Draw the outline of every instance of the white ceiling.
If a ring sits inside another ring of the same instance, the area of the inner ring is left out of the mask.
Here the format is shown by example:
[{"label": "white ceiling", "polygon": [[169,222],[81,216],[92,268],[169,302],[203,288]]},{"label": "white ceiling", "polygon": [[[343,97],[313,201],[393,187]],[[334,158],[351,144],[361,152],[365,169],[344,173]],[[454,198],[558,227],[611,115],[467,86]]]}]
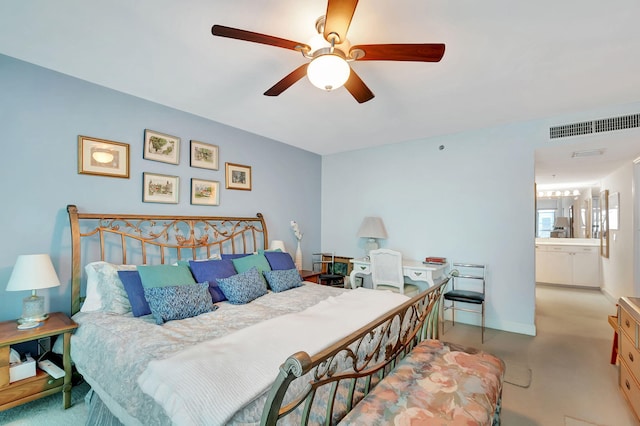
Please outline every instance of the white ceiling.
[{"label": "white ceiling", "polygon": [[[444,59],[438,63],[384,62],[356,62],[351,65],[377,97],[359,105],[344,88],[328,93],[316,89],[304,78],[278,97],[265,97],[262,93],[306,60],[298,52],[210,35],[211,25],[219,24],[305,42],[313,35],[315,20],[326,12],[326,0],[189,0],[185,1],[165,0],[5,0],[0,3],[0,53],[308,150],[322,155],[481,128],[500,124],[567,114],[610,105],[620,105],[640,101],[640,3],[636,0],[541,0],[537,1],[489,0],[435,0],[363,1],[358,4],[348,35],[352,44],[399,43],[446,43]],[[541,154],[537,161],[545,167],[562,156]]]}]

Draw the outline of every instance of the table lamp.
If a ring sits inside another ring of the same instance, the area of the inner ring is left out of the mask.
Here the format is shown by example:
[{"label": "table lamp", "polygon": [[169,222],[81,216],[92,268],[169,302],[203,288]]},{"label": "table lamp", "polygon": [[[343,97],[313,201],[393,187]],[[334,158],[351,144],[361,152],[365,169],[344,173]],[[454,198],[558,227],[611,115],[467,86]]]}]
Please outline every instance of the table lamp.
[{"label": "table lamp", "polygon": [[270,250],[274,251],[279,249],[282,252],[286,252],[286,249],[283,241],[281,240],[273,240],[270,245]]},{"label": "table lamp", "polygon": [[60,282],[50,258],[48,254],[37,254],[35,255],[22,255],[18,257],[6,288],[7,291],[23,291],[32,290],[31,296],[24,298],[23,303],[22,317],[18,321],[19,324],[25,326],[20,328],[38,327],[39,323],[47,319],[48,315],[45,311],[45,298],[36,294],[37,289],[49,288],[59,286]]},{"label": "table lamp", "polygon": [[385,239],[387,238],[387,233],[385,227],[381,218],[377,217],[365,217],[357,233],[358,237],[368,239],[365,245],[366,255],[369,256],[369,252],[379,248],[379,245],[376,239],[380,238]]}]

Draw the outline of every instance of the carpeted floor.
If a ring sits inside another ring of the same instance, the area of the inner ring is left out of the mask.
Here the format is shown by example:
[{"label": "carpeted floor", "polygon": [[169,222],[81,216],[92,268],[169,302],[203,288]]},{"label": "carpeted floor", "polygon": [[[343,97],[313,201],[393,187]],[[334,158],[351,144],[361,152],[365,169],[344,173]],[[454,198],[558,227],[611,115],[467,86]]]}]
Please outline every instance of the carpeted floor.
[{"label": "carpeted floor", "polygon": [[87,409],[84,403],[84,397],[90,388],[88,384],[82,383],[72,388],[72,403],[71,407],[65,410],[62,407],[62,394],[56,394],[4,411],[0,412],[0,425],[11,426],[78,426],[85,425],[87,417]]},{"label": "carpeted floor", "polygon": [[[442,340],[483,349],[503,359],[507,367],[505,384],[503,389],[502,424],[508,426],[632,426],[639,425],[618,387],[618,367],[609,364],[613,332],[606,317],[616,312],[615,303],[610,302],[600,291],[540,285],[536,286],[536,322],[537,336],[528,336],[489,329],[485,330],[485,342],[481,344],[479,327],[456,323],[454,327],[447,321]],[[521,386],[528,381],[530,386]]]}]

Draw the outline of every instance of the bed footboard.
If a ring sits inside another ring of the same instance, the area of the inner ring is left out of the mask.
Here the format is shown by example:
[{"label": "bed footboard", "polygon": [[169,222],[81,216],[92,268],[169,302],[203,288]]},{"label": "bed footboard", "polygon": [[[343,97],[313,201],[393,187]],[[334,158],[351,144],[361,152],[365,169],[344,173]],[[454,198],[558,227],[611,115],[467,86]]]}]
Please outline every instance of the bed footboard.
[{"label": "bed footboard", "polygon": [[444,281],[430,288],[364,327],[319,353],[311,356],[305,352],[299,352],[291,356],[281,365],[279,374],[268,396],[261,420],[261,425],[290,424],[336,424],[407,354],[421,341],[428,338],[437,338],[438,322],[441,295],[449,280],[448,276]]}]

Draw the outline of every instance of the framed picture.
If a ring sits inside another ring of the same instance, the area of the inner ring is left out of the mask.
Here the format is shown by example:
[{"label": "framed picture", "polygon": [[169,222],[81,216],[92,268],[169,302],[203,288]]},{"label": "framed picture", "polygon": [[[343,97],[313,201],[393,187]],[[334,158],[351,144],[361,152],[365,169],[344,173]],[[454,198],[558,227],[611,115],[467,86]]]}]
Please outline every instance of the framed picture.
[{"label": "framed picture", "polygon": [[217,145],[207,144],[199,141],[191,140],[190,143],[190,166],[193,167],[215,170],[219,170],[219,156],[218,151],[219,149]]},{"label": "framed picture", "polygon": [[104,176],[122,178],[129,178],[129,144],[117,142],[80,135],[78,138],[78,173],[83,174]]},{"label": "framed picture", "polygon": [[251,190],[252,188],[251,167],[243,165],[230,163],[225,163],[226,169],[226,189]]},{"label": "framed picture", "polygon": [[191,204],[196,205],[204,205],[215,206],[219,205],[219,182],[192,178],[191,181]]},{"label": "framed picture", "polygon": [[608,210],[609,230],[619,230],[619,192],[614,192],[609,195],[608,200]]},{"label": "framed picture", "polygon": [[145,172],[143,175],[143,202],[164,203],[177,204],[179,199],[179,177]]},{"label": "framed picture", "polygon": [[600,244],[601,256],[605,258],[609,258],[609,233],[608,206],[609,190],[604,190],[600,192]]},{"label": "framed picture", "polygon": [[146,129],[145,128],[144,141],[144,147],[143,158],[145,159],[179,165],[180,138]]}]

